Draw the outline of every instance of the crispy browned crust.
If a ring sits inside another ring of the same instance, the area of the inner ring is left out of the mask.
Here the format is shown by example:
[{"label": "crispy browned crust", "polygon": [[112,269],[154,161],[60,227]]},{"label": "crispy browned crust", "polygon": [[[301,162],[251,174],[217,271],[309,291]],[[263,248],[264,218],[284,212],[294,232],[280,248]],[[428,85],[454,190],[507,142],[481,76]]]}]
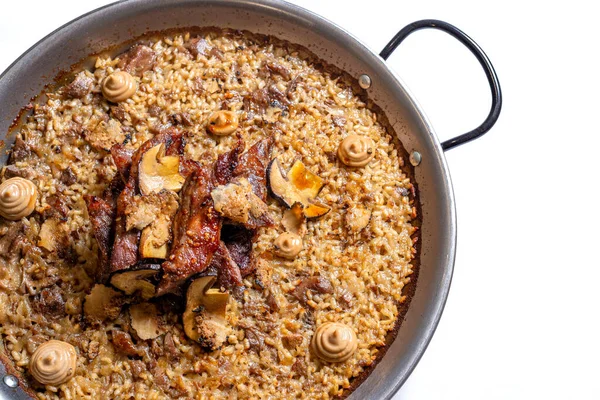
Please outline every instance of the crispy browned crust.
[{"label": "crispy browned crust", "polygon": [[[199,34],[211,32],[222,35],[239,36],[247,37],[262,43],[270,43],[296,50],[310,61],[316,68],[329,73],[334,77],[338,77],[352,88],[354,93],[366,103],[368,107],[378,115],[378,120],[390,134],[395,132],[383,110],[368,98],[365,91],[361,89],[356,78],[339,68],[320,59],[313,53],[303,46],[291,43],[271,36],[244,31],[238,31],[214,27],[188,27],[170,29],[159,31],[152,31],[99,52],[93,53],[87,58],[73,65],[69,71],[60,71],[53,83],[47,84],[40,95],[33,97],[28,105],[24,106],[9,129],[9,133],[14,133],[20,127],[20,123],[32,108],[32,103],[36,101],[45,93],[52,91],[63,85],[75,76],[89,60],[102,55],[113,55],[118,54],[118,49],[125,49],[140,40],[186,32],[193,34]],[[403,293],[406,297],[405,301],[397,305],[399,313],[394,327],[387,335],[385,339],[385,345],[381,348],[377,358],[358,375],[351,380],[350,387],[345,389],[342,394],[336,397],[340,400],[346,398],[371,374],[378,363],[384,356],[396,337],[408,310],[416,289],[420,267],[421,241],[421,207],[418,188],[415,179],[414,169],[410,163],[408,154],[395,135],[391,135],[399,151],[399,156],[403,161],[402,171],[409,177],[415,191],[410,196],[417,211],[417,215],[412,224],[418,228],[413,237],[415,243],[416,255],[412,262],[413,270],[410,283],[404,287]],[[0,352],[0,360],[6,368],[17,376],[19,375],[3,352]],[[19,380],[21,387],[34,398],[35,392]]]}]

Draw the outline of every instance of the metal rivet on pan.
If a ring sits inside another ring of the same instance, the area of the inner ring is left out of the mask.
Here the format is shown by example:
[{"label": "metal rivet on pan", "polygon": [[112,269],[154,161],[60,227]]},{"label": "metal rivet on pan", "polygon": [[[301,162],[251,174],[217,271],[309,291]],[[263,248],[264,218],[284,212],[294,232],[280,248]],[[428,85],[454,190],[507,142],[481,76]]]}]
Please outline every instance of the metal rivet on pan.
[{"label": "metal rivet on pan", "polygon": [[417,151],[413,151],[410,155],[409,160],[412,166],[418,166],[421,162],[422,158],[421,154]]},{"label": "metal rivet on pan", "polygon": [[5,375],[3,379],[4,384],[11,388],[14,388],[18,386],[18,381],[16,377],[12,375]]},{"label": "metal rivet on pan", "polygon": [[360,75],[358,79],[359,86],[364,89],[366,89],[370,88],[372,81],[371,83],[371,79],[368,75],[364,74],[362,75]]}]

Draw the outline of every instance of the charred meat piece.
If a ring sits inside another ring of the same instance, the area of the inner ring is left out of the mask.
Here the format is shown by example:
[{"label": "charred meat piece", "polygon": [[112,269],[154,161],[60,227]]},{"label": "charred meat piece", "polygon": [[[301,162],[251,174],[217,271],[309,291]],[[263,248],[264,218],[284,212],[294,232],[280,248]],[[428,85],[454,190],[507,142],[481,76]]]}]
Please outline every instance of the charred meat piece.
[{"label": "charred meat piece", "polygon": [[173,339],[173,335],[169,332],[165,335],[164,340],[164,349],[168,360],[175,360],[179,359],[180,352],[176,346],[174,341]]},{"label": "charred meat piece", "polygon": [[307,291],[310,290],[323,294],[333,292],[333,288],[329,280],[325,278],[318,276],[313,276],[304,279],[297,287],[293,290],[292,295],[298,299],[302,305],[306,306],[308,298],[307,297]]},{"label": "charred meat piece", "polygon": [[11,152],[9,162],[13,164],[19,161],[21,161],[29,157],[33,154],[33,150],[31,145],[27,142],[20,137],[22,136],[17,136],[14,143],[12,149],[11,147]]},{"label": "charred meat piece", "polygon": [[110,106],[110,112],[111,116],[115,118],[121,122],[125,122],[127,113],[125,110],[121,105],[117,105],[115,106]]},{"label": "charred meat piece", "polygon": [[153,117],[158,117],[160,114],[162,110],[161,107],[155,104],[152,105],[148,107],[148,114]]},{"label": "charred meat piece", "polygon": [[158,288],[158,295],[171,292],[179,288],[189,277],[205,270],[209,265],[213,255],[219,246],[219,238],[221,227],[221,219],[215,209],[210,194],[213,187],[212,172],[202,167],[187,178],[180,194],[181,203],[173,224],[173,242],[171,252],[168,259],[163,265],[164,274]]},{"label": "charred meat piece", "polygon": [[227,248],[233,260],[237,265],[240,270],[241,276],[244,277],[251,273],[254,269],[254,264],[252,261],[252,243],[254,238],[255,232],[243,226],[233,225],[224,225],[221,233],[221,237]]},{"label": "charred meat piece", "polygon": [[42,212],[43,219],[56,218],[62,221],[66,221],[69,210],[69,208],[66,203],[66,196],[62,192],[58,191],[56,193],[47,197],[46,202],[49,207]]},{"label": "charred meat piece", "polygon": [[132,185],[128,184],[118,197],[117,202],[115,228],[115,238],[112,250],[110,265],[110,273],[128,268],[138,262],[138,250],[139,246],[140,232],[134,230],[128,231],[126,228],[126,222],[125,211],[129,205],[133,200],[133,192]]},{"label": "charred meat piece", "polygon": [[69,186],[77,182],[77,175],[73,172],[72,168],[68,166],[62,171],[61,172],[60,178],[59,178],[61,182],[68,186]]},{"label": "charred meat piece", "polygon": [[116,350],[120,353],[127,356],[136,356],[140,354],[133,342],[130,334],[121,330],[112,330],[112,342]]},{"label": "charred meat piece", "polygon": [[117,144],[112,146],[110,150],[113,160],[122,179],[125,184],[128,180],[130,170],[132,162],[132,158],[134,151],[130,149],[127,149],[123,144]]},{"label": "charred meat piece", "polygon": [[189,113],[185,112],[181,112],[183,113],[176,113],[170,116],[170,119],[173,125],[177,126],[178,125],[188,126],[188,127],[193,125],[193,122]]},{"label": "charred meat piece", "polygon": [[259,329],[252,327],[248,328],[245,328],[245,335],[248,340],[250,349],[258,354],[262,351],[266,350],[267,346],[265,343],[265,336]]},{"label": "charred meat piece", "polygon": [[8,259],[16,251],[20,252],[20,248],[18,250],[16,244],[23,235],[24,228],[24,224],[17,222],[10,222],[8,225],[8,229],[4,235],[0,237],[0,257],[4,257]]},{"label": "charred meat piece", "polygon": [[218,185],[224,185],[230,182],[233,177],[233,173],[238,164],[240,156],[244,150],[245,145],[241,136],[238,136],[238,140],[234,148],[228,152],[219,155],[215,163],[214,172],[215,180]]},{"label": "charred meat piece", "polygon": [[66,97],[71,98],[81,98],[89,94],[92,89],[93,82],[93,78],[87,76],[85,72],[82,71],[77,75],[71,83],[64,87],[63,92]]},{"label": "charred meat piece", "polygon": [[195,57],[199,54],[206,57],[212,48],[204,38],[199,37],[195,37],[186,42],[185,45],[186,49]]},{"label": "charred meat piece", "polygon": [[248,115],[249,118],[253,118],[256,115],[261,115],[265,113],[269,107],[278,108],[282,110],[288,110],[290,103],[287,94],[278,89],[276,85],[271,85],[271,86],[256,90],[244,96],[243,101],[244,109]]},{"label": "charred meat piece", "polygon": [[303,80],[303,76],[301,74],[297,74],[290,82],[286,90],[286,96],[288,99],[292,99],[293,95],[293,94],[296,90],[298,86],[301,82]]},{"label": "charred meat piece", "polygon": [[243,102],[244,108],[250,119],[255,115],[259,115],[264,114],[270,103],[270,100],[267,88],[262,88],[254,91],[243,97]]},{"label": "charred meat piece", "polygon": [[215,47],[213,47],[208,53],[208,54],[210,57],[214,57],[220,60],[221,62],[224,58],[224,55],[222,51]]},{"label": "charred meat piece", "polygon": [[269,100],[270,100],[269,104],[271,107],[275,107],[284,110],[288,109],[290,103],[287,97],[286,93],[282,92],[276,85],[271,85],[268,90]]},{"label": "charred meat piece", "polygon": [[65,312],[65,302],[61,294],[61,290],[57,285],[52,287],[43,289],[32,303],[34,307],[38,312],[51,317],[64,316]]},{"label": "charred meat piece", "polygon": [[120,60],[118,64],[118,67],[131,74],[137,76],[142,76],[144,72],[151,70],[154,66],[156,61],[156,54],[150,47],[143,45],[136,45],[120,56]]},{"label": "charred meat piece", "polygon": [[238,177],[245,178],[249,181],[253,188],[254,193],[265,203],[267,199],[266,174],[266,170],[270,160],[271,151],[274,141],[273,137],[268,137],[255,143],[248,151],[241,155],[238,163],[233,172],[233,177]]},{"label": "charred meat piece", "polygon": [[31,180],[35,178],[38,174],[33,169],[29,167],[19,168],[15,165],[7,165],[4,169],[4,178],[7,179],[14,177],[19,177]]},{"label": "charred meat piece", "polygon": [[286,67],[274,61],[265,61],[261,67],[258,75],[267,78],[273,75],[278,75],[287,80],[291,80],[291,71]]},{"label": "charred meat piece", "polygon": [[217,276],[216,287],[221,287],[229,290],[242,285],[242,277],[239,268],[233,259],[228,249],[223,241],[220,241],[218,249],[214,254],[210,264],[206,271],[207,275],[212,275]]},{"label": "charred meat piece", "polygon": [[110,267],[111,247],[114,232],[115,203],[110,192],[108,192],[107,198],[101,198],[94,196],[84,196],[92,228],[93,233],[98,245],[98,260],[99,260],[96,278],[97,281],[101,282],[108,277]]}]

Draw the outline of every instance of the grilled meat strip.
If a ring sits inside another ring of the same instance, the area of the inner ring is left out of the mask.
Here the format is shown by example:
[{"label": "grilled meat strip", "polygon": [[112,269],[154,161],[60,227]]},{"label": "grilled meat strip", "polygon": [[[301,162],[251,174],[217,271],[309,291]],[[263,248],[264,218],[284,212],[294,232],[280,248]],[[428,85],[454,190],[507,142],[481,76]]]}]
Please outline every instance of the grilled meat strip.
[{"label": "grilled meat strip", "polygon": [[167,261],[162,264],[163,270],[163,276],[157,291],[157,295],[173,292],[180,288],[189,277],[202,272],[208,267],[216,250],[219,246],[219,239],[222,221],[220,217],[214,208],[210,193],[213,187],[213,172],[206,168],[199,168],[186,179],[180,194],[180,206],[173,223],[173,241],[171,251]]}]

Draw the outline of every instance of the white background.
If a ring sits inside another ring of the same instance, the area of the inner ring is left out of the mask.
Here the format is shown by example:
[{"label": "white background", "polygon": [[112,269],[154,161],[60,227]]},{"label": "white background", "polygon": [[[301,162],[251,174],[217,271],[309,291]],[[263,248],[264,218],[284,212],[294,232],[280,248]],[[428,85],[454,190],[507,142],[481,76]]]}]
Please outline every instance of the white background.
[{"label": "white background", "polygon": [[[500,121],[486,137],[446,153],[456,194],[458,218],[458,249],[452,289],[440,325],[424,357],[395,399],[600,399],[600,264],[598,260],[600,213],[598,152],[600,103],[600,45],[597,20],[600,14],[589,0],[564,2],[544,1],[423,0],[415,1],[349,1],[299,0],[295,2],[339,24],[378,52],[402,26],[417,19],[434,18],[450,21],[475,39],[494,63],[503,88],[504,105]],[[474,128],[488,114],[490,98],[487,82],[475,59],[453,39],[440,32],[422,31],[410,37],[389,60],[426,111],[442,140]],[[109,1],[31,0],[3,2],[0,6],[0,72],[31,45],[62,24]]]}]

